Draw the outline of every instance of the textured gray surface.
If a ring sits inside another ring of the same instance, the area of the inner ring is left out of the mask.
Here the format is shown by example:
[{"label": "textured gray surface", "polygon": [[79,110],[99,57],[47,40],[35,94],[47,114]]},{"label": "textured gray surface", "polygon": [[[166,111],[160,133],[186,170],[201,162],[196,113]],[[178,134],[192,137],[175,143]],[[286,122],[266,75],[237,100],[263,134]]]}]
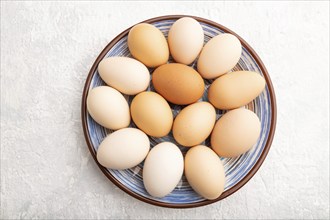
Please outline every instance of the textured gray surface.
[{"label": "textured gray surface", "polygon": [[[161,2],[156,4],[151,2],[79,2],[1,2],[1,206],[0,219],[30,218],[49,219],[113,218],[118,219],[199,219],[203,218],[216,219],[285,219],[325,219],[329,217],[329,2],[281,2],[277,3],[239,2]],[[229,27],[243,37],[259,54],[269,71],[276,91],[278,106],[278,120],[275,138],[267,159],[253,179],[235,194],[220,202],[204,207],[185,210],[178,210],[155,207],[141,202],[127,195],[108,181],[93,161],[84,141],[80,117],[81,95],[85,78],[95,58],[108,42],[123,30],[144,19],[167,14],[189,14],[207,18]]]}]

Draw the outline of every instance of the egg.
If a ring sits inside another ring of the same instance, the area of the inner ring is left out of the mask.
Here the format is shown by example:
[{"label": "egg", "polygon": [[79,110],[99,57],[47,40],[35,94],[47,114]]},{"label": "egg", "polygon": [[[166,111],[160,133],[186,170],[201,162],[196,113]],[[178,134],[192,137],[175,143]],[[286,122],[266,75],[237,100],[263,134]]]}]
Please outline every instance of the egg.
[{"label": "egg", "polygon": [[100,86],[90,90],[87,97],[87,109],[91,117],[99,124],[107,128],[114,130],[127,127],[130,123],[130,115],[129,106],[126,100],[122,94],[116,90],[110,87],[106,86]]},{"label": "egg", "polygon": [[225,174],[223,165],[220,159],[217,154],[208,147],[201,145],[190,148],[185,156],[184,166],[185,168],[185,175],[189,183],[194,190],[200,195],[208,200],[212,200],[217,198],[221,195],[224,190],[225,182]]},{"label": "egg", "polygon": [[191,64],[196,58],[199,54],[203,46],[204,40],[204,33],[201,25],[194,19],[190,17],[184,17],[177,20],[171,27],[169,31],[168,37],[168,41],[170,52],[175,61],[179,63],[186,64]]},{"label": "egg", "polygon": [[183,156],[181,152],[178,147],[174,144],[169,142],[164,142],[159,144],[152,148],[147,157],[144,163],[143,172],[143,181],[145,188],[150,195],[161,198],[167,195],[172,192],[179,182],[182,176],[184,167],[184,163]]},{"label": "egg", "polygon": [[141,23],[136,25],[129,31],[127,43],[128,43],[129,50],[133,57],[145,64],[148,67],[156,67],[160,65],[164,64],[168,61],[169,57],[169,50],[167,42],[165,37],[161,31],[154,26],[150,24],[145,23]]},{"label": "egg", "polygon": [[232,110],[224,114],[217,122],[215,126],[211,135],[211,144],[212,148],[219,156],[226,157],[236,157],[248,151],[257,141],[259,137],[261,129],[260,121],[257,115],[253,112],[246,109],[240,108],[238,109]]},{"label": "egg", "polygon": [[136,166],[144,160],[148,153],[150,148],[150,144],[148,136],[140,130],[135,128],[124,128],[114,132],[110,134],[103,140],[98,148],[97,153],[97,159],[100,164],[106,168],[115,169],[121,170],[131,168]]},{"label": "egg", "polygon": [[148,92],[143,92],[134,97],[131,104],[131,115],[134,122],[138,128],[139,128],[147,134],[154,137],[161,137],[165,136],[170,132],[173,122],[173,115],[170,106],[164,98],[158,94],[154,92],[146,91]]},{"label": "egg", "polygon": [[197,68],[202,77],[206,79],[213,79],[218,77],[226,73],[232,69],[238,62],[240,58],[242,51],[241,43],[237,37],[231,34],[225,33],[227,34],[221,34],[214,37],[206,43],[202,50],[197,63]]},{"label": "egg", "polygon": [[173,135],[176,141],[180,144],[188,147],[197,145],[203,142],[211,133],[216,120],[216,113],[214,107],[210,103],[206,102],[197,102],[186,107],[182,110],[179,113],[176,117],[173,124]]},{"label": "egg", "polygon": [[150,81],[150,75],[148,70],[146,66],[140,62],[134,59],[127,57],[109,57],[104,59],[99,63],[98,67],[98,71],[103,81],[108,85],[127,95],[134,95],[147,89]]},{"label": "egg", "polygon": [[191,67],[187,66],[183,64],[175,63],[169,63],[161,66],[154,70],[152,77],[152,82],[156,91],[161,95],[168,101],[175,104],[184,105],[190,104],[197,101],[202,97],[204,90],[205,85],[203,80],[201,76]]},{"label": "egg", "polygon": [[214,81],[211,85],[209,89],[208,98],[211,103],[217,108],[222,109],[232,109],[240,107],[246,105],[258,96],[262,92],[265,87],[265,81],[263,77],[259,74],[255,72],[247,71],[238,71],[236,72],[232,72],[220,77]]}]

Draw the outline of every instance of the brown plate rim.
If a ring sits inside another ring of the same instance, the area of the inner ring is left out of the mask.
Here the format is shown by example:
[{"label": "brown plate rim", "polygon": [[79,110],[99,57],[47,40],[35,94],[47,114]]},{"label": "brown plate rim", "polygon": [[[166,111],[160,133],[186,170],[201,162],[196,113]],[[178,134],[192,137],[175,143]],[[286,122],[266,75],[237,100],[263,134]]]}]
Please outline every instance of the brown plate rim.
[{"label": "brown plate rim", "polygon": [[124,36],[125,36],[134,25],[125,30],[114,38],[102,51],[98,56],[91,68],[87,77],[83,91],[81,107],[82,126],[86,142],[90,152],[95,162],[107,178],[118,187],[125,192],[135,198],[147,203],[158,206],[170,208],[193,208],[211,204],[221,200],[236,192],[242,187],[251,179],[261,166],[267,155],[271,146],[274,137],[276,125],[277,113],[276,99],[274,90],[268,71],[258,55],[247,42],[234,32],[227,28],[217,23],[204,18],[188,15],[165,15],[148,19],[138,23],[151,23],[161,21],[163,20],[178,19],[182,17],[191,17],[199,21],[216,27],[228,33],[235,35],[254,58],[263,72],[270,94],[272,115],[271,120],[271,124],[268,138],[264,149],[256,163],[247,175],[234,186],[225,192],[218,198],[214,200],[206,200],[194,203],[180,204],[175,204],[160,202],[142,196],[128,189],[109,173],[107,169],[98,163],[96,156],[96,152],[93,146],[88,132],[86,116],[87,116],[86,101],[92,77],[99,63],[110,49]]}]

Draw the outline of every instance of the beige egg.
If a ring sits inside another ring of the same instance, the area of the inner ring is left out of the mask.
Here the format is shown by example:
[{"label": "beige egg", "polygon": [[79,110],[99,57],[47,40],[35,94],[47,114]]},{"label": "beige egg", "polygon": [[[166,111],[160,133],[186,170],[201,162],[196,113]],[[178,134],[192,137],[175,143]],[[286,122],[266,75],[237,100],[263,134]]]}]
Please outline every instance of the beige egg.
[{"label": "beige egg", "polygon": [[150,144],[148,136],[140,130],[135,128],[123,128],[112,133],[107,136],[101,143],[97,151],[97,159],[100,164],[106,168],[124,170],[136,166],[144,160],[148,153],[150,148]]},{"label": "beige egg", "polygon": [[221,195],[224,190],[225,182],[225,174],[223,165],[220,159],[217,154],[208,147],[201,145],[190,148],[185,157],[184,165],[185,167],[185,175],[189,183],[194,190],[200,195],[207,199],[212,200],[217,198]]},{"label": "beige egg", "polygon": [[216,119],[216,113],[214,107],[210,103],[206,102],[197,102],[186,107],[182,110],[179,113],[176,117],[173,124],[173,135],[176,141],[180,144],[188,147],[197,145],[202,143],[211,133],[215,123]]},{"label": "beige egg", "polygon": [[172,143],[168,142],[164,142],[159,144],[152,148],[147,157],[144,163],[143,172],[143,182],[146,189],[149,194],[155,197],[159,197],[160,198],[165,196],[172,192],[179,182],[182,176],[184,167],[184,163],[183,156],[181,152],[177,146]]},{"label": "beige egg", "polygon": [[150,81],[150,75],[148,70],[146,66],[140,62],[134,59],[127,57],[109,57],[104,59],[99,63],[98,67],[98,71],[103,81],[108,85],[127,95],[134,95],[147,89]]},{"label": "beige egg", "polygon": [[211,135],[211,144],[212,148],[219,156],[226,157],[236,157],[248,151],[257,141],[259,137],[261,129],[260,121],[258,117],[255,113],[251,111],[246,109],[241,108],[239,109],[232,110],[224,114],[217,122],[215,126]]},{"label": "beige egg", "polygon": [[242,50],[241,44],[238,38],[231,34],[225,33],[227,34],[221,34],[214,37],[206,43],[202,50],[198,60],[197,67],[199,72],[203,78],[208,79],[213,79],[218,77],[226,73],[236,66],[241,56]]},{"label": "beige egg", "polygon": [[166,63],[169,58],[169,50],[167,42],[165,37],[161,31],[154,26],[150,24],[145,23],[141,23],[136,25],[129,31],[127,44],[128,43],[129,50],[133,57],[140,61],[149,67],[156,67]]},{"label": "beige egg", "polygon": [[211,85],[209,89],[208,96],[209,101],[217,108],[222,109],[232,109],[240,107],[246,105],[258,96],[262,92],[265,87],[265,81],[263,77],[259,74],[255,72],[247,71],[238,71],[236,72],[232,72],[220,77],[214,81]]},{"label": "beige egg", "polygon": [[165,136],[170,132],[173,122],[173,115],[170,107],[166,100],[161,96],[157,93],[148,91],[149,92],[143,92],[134,97],[131,104],[131,112],[132,118],[135,124],[143,131],[147,134],[151,136],[157,137],[161,137]]},{"label": "beige egg", "polygon": [[179,63],[186,64],[190,64],[196,59],[200,52],[203,46],[204,40],[204,33],[201,25],[194,19],[190,17],[184,17],[177,20],[171,27],[169,31],[168,37],[168,41],[170,52],[175,61]]},{"label": "beige egg", "polygon": [[168,101],[175,104],[184,105],[190,104],[199,100],[203,96],[205,86],[203,78],[199,74],[199,73],[192,68],[183,64],[175,63],[169,63],[161,66],[154,70],[152,77],[152,82],[156,91],[164,97]]},{"label": "beige egg", "polygon": [[130,113],[128,104],[126,100],[122,94],[116,90],[110,87],[106,86],[99,86],[89,91],[87,98],[87,109],[90,115],[96,122],[105,127],[111,129],[116,130],[122,128],[128,127],[130,123]]}]

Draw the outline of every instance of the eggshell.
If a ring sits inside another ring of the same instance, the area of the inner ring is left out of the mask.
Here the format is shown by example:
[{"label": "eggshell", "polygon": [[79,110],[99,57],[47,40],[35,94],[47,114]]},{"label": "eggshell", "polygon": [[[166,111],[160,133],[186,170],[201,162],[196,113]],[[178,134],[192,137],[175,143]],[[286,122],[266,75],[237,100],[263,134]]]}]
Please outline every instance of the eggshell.
[{"label": "eggshell", "polygon": [[134,95],[147,89],[150,81],[150,75],[148,70],[146,66],[140,62],[134,59],[127,57],[109,57],[104,59],[99,63],[98,67],[98,71],[101,77],[106,84],[112,87],[125,94],[130,95]]},{"label": "eggshell", "polygon": [[183,156],[181,152],[177,146],[172,143],[168,142],[164,142],[159,144],[152,148],[147,157],[144,163],[143,172],[143,182],[146,189],[149,194],[155,197],[163,197],[169,194],[176,186],[179,182],[182,176],[184,167],[184,163]]},{"label": "eggshell", "polygon": [[240,58],[242,51],[241,43],[237,37],[231,34],[221,34],[214,37],[206,43],[200,54],[197,65],[198,71],[202,76],[203,78],[208,79],[213,79],[226,73],[232,69],[236,65]]},{"label": "eggshell", "polygon": [[203,30],[201,26],[195,19],[188,17],[184,17],[177,20],[171,27],[169,31],[168,37],[168,41],[170,52],[175,61],[179,63],[186,64],[191,64],[196,58],[200,52],[203,46],[204,40],[204,34]]},{"label": "eggshell", "polygon": [[87,98],[87,109],[90,115],[96,122],[105,127],[111,129],[115,130],[126,127],[130,124],[130,115],[128,103],[122,94],[116,90],[110,87],[106,86],[99,86],[89,91]]},{"label": "eggshell", "polygon": [[168,61],[169,57],[169,50],[168,45],[166,39],[161,31],[154,26],[150,24],[144,23],[136,25],[129,31],[128,38],[128,44],[129,50],[133,57],[140,61],[149,67],[156,67],[160,65],[164,64]]},{"label": "eggshell", "polygon": [[152,78],[152,82],[156,91],[160,94],[167,100],[175,104],[185,105],[190,104],[197,101],[201,98],[204,92],[204,82],[201,76],[192,68],[188,66],[182,64],[176,63],[171,63],[169,64],[165,64],[157,68],[153,73]]},{"label": "eggshell", "polygon": [[238,71],[236,72],[232,72],[220,77],[214,81],[211,85],[209,89],[208,98],[211,103],[217,108],[222,109],[231,109],[240,107],[246,105],[258,96],[262,92],[265,87],[265,81],[263,77],[259,74],[255,72],[247,71]]},{"label": "eggshell", "polygon": [[156,93],[148,91],[149,92],[143,92],[134,97],[131,104],[131,112],[132,118],[134,122],[140,129],[146,133],[151,136],[157,137],[161,137],[166,136],[170,132],[173,122],[173,115],[171,109],[169,105],[163,97]]},{"label": "eggshell", "polygon": [[176,117],[173,124],[173,135],[176,141],[180,144],[188,147],[197,145],[203,142],[211,133],[216,120],[216,113],[214,107],[210,103],[206,102],[200,102],[189,105],[182,110],[179,113]]},{"label": "eggshell", "polygon": [[211,135],[211,144],[212,148],[219,156],[226,157],[236,157],[248,151],[257,141],[259,137],[261,129],[260,121],[258,117],[255,113],[251,111],[246,109],[241,108],[239,109],[231,110],[223,115],[217,122],[215,126]]},{"label": "eggshell", "polygon": [[194,190],[200,195],[207,199],[212,200],[217,198],[221,195],[224,190],[225,182],[225,174],[222,162],[215,152],[208,147],[201,145],[190,148],[185,157],[185,164],[184,162],[185,170],[185,175],[189,183]]},{"label": "eggshell", "polygon": [[123,128],[112,133],[107,136],[101,143],[97,151],[97,159],[99,163],[103,166],[107,168],[114,169],[119,169],[119,170],[131,168],[137,165],[143,161],[147,155],[150,148],[150,144],[148,136],[140,130],[135,128]]}]

